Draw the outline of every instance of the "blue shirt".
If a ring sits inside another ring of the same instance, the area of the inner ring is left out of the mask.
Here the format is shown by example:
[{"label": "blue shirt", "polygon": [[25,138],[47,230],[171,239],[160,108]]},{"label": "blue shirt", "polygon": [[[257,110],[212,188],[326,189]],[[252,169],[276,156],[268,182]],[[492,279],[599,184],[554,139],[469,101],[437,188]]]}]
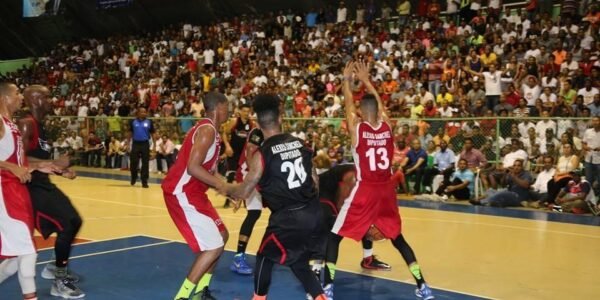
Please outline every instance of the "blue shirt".
[{"label": "blue shirt", "polygon": [[437,151],[434,155],[434,164],[437,164],[437,169],[441,171],[442,171],[454,165],[455,161],[455,155],[453,151],[449,149],[446,149],[443,153],[441,150]]},{"label": "blue shirt", "polygon": [[452,180],[459,178],[463,183],[467,180],[469,182],[468,186],[467,186],[469,190],[471,195],[474,195],[474,174],[470,169],[466,169],[463,171],[457,170],[453,173],[452,178]]},{"label": "blue shirt", "polygon": [[[506,181],[508,185],[508,190],[517,194],[520,201],[526,201],[531,199],[530,189],[528,188],[524,188],[520,186],[515,182],[511,179],[513,178],[507,174],[506,177]],[[528,181],[530,184],[534,181],[530,173],[526,171],[522,171],[520,175],[519,174],[519,179]]]},{"label": "blue shirt", "polygon": [[590,116],[593,117],[600,116],[600,106],[598,106],[594,103],[591,104],[587,106],[590,110]]},{"label": "blue shirt", "polygon": [[427,165],[427,154],[423,148],[422,150],[422,148],[417,151],[416,151],[411,148],[408,152],[407,156],[409,160],[407,164],[407,168],[412,168],[417,162],[419,158],[423,158],[423,162],[420,166],[419,169],[424,169]]},{"label": "blue shirt", "polygon": [[131,123],[132,138],[134,142],[148,142],[151,138],[151,134],[154,133],[154,129],[152,121],[148,119],[141,120],[139,119],[134,119]]},{"label": "blue shirt", "polygon": [[306,23],[307,27],[312,28],[310,27],[315,27],[318,14],[314,12],[309,12],[306,16]]},{"label": "blue shirt", "polygon": [[179,122],[180,126],[181,129],[183,133],[187,133],[194,125],[194,118],[190,115],[188,116],[180,116],[182,117]]}]

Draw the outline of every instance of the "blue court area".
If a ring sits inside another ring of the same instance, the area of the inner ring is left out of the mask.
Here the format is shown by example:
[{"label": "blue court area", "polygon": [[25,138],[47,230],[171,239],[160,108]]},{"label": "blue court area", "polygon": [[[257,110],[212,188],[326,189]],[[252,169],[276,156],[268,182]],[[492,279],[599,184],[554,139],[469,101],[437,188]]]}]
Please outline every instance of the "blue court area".
[{"label": "blue court area", "polygon": [[[85,299],[96,300],[145,299],[172,299],[179,287],[194,257],[190,249],[183,243],[143,236],[135,236],[110,240],[85,243],[74,246],[70,266],[83,278],[79,285],[87,294]],[[414,285],[352,273],[337,271],[336,276],[335,299],[414,299]],[[252,276],[242,276],[234,274],[228,268],[234,253],[226,252],[218,264],[211,286],[214,296],[221,300],[251,300],[253,288]],[[288,268],[277,266],[273,276],[269,299],[305,299],[303,289]],[[21,299],[17,278],[14,276],[0,286],[0,299],[4,300]],[[49,295],[51,281],[45,280],[37,276],[38,299],[59,299]],[[436,299],[480,299],[472,296],[435,289]],[[38,276],[47,261],[51,258],[51,250],[41,250],[38,257]],[[254,257],[250,257],[250,262],[254,264]]]}]

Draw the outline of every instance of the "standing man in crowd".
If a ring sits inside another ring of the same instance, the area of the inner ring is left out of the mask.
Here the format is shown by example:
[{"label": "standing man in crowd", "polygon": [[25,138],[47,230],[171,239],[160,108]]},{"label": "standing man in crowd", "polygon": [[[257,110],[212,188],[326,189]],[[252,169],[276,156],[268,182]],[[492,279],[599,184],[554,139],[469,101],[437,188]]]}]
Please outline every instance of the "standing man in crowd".
[{"label": "standing man in crowd", "polygon": [[[75,284],[79,280],[77,276],[68,272],[67,267],[73,243],[82,224],[82,219],[68,197],[50,181],[48,174],[40,172],[33,172],[31,182],[27,185],[31,197],[37,229],[46,240],[51,234],[56,233],[56,239],[54,247],[55,261],[47,264],[42,273],[42,278],[54,280],[50,293],[54,296],[70,299],[78,299],[86,296]],[[48,88],[38,85],[33,85],[26,88],[24,92],[25,103],[30,112],[19,121],[19,127],[22,133],[23,144],[28,160],[32,162],[41,162],[51,160],[51,147],[47,142],[46,129],[42,126],[44,118],[52,111],[52,102]],[[75,172],[69,169],[69,157],[62,157],[52,163],[62,168],[60,175],[71,180],[76,177]]]},{"label": "standing man in crowd", "polygon": [[[585,155],[584,159],[585,173],[586,181],[587,179],[594,188],[595,181],[600,186],[600,117],[594,117],[592,120],[592,127],[586,130],[582,141],[583,143],[583,148]],[[597,193],[598,190],[597,185],[594,189]]]},{"label": "standing man in crowd", "polygon": [[155,131],[152,121],[146,118],[148,113],[144,107],[139,107],[137,111],[137,118],[130,123],[130,129],[132,133],[132,144],[130,156],[131,186],[134,186],[137,180],[139,160],[141,156],[142,161],[141,166],[141,179],[143,188],[148,188],[149,167],[150,151],[150,144],[152,137],[152,135]]}]

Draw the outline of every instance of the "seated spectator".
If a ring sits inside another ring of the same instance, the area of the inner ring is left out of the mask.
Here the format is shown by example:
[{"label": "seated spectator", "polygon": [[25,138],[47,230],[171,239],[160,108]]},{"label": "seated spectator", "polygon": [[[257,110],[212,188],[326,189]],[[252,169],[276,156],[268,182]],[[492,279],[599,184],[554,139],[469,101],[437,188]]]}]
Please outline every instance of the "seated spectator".
[{"label": "seated spectator", "polygon": [[121,166],[121,158],[123,154],[123,152],[121,149],[121,143],[115,136],[111,136],[109,144],[108,144],[106,157],[105,168],[120,168]]},{"label": "seated spectator", "polygon": [[83,158],[83,165],[93,167],[101,167],[101,161],[102,151],[104,147],[100,139],[96,136],[94,131],[91,131],[89,134],[86,145]]},{"label": "seated spectator", "polygon": [[421,143],[417,138],[412,141],[411,149],[408,151],[407,156],[401,166],[404,172],[403,172],[405,176],[409,176],[414,175],[415,183],[414,190],[415,194],[420,194],[420,189],[425,168],[427,164],[427,154],[425,150],[421,148]]},{"label": "seated spectator", "polygon": [[569,212],[579,214],[590,212],[598,206],[598,200],[595,195],[591,185],[588,181],[581,178],[581,170],[575,170],[570,172],[572,180],[568,182],[567,186],[561,190],[555,201],[557,205],[552,209],[562,212]]},{"label": "seated spectator", "polygon": [[[522,145],[519,139],[511,139],[511,143],[509,152],[504,156],[502,161],[491,174],[482,177],[483,184],[487,188],[498,189],[498,181],[504,179],[506,173],[510,171],[516,161],[520,160],[522,167],[524,163],[528,161],[528,154],[522,149]],[[486,183],[486,179],[490,181]]]},{"label": "seated spectator", "polygon": [[543,159],[543,168],[538,174],[534,183],[532,186],[532,198],[536,202],[529,202],[525,201],[521,203],[521,205],[527,207],[527,206],[537,208],[535,207],[539,207],[539,203],[547,202],[548,196],[548,188],[556,173],[556,170],[553,165],[554,161],[552,157],[544,156]]},{"label": "seated spectator", "polygon": [[452,177],[445,178],[442,184],[435,193],[439,195],[445,196],[445,198],[453,197],[457,200],[469,200],[474,193],[474,188],[475,178],[474,174],[468,167],[467,161],[464,159],[460,159],[458,163],[458,168],[452,175]]},{"label": "seated spectator", "polygon": [[167,165],[167,169],[164,173],[166,173],[171,167],[174,162],[174,157],[175,145],[172,141],[167,135],[163,133],[160,139],[156,143],[156,153],[157,169],[159,173],[163,173],[163,167],[162,161],[165,160]]},{"label": "seated spectator", "polygon": [[442,140],[439,146],[439,150],[433,154],[433,167],[425,169],[422,183],[423,187],[427,193],[431,193],[431,185],[435,176],[440,174],[444,176],[444,180],[448,181],[454,170],[455,160],[455,155],[452,150],[448,149],[448,145],[446,141]]},{"label": "seated spectator", "polygon": [[471,138],[464,138],[464,147],[462,152],[460,153],[459,158],[461,160],[463,159],[467,161],[468,166],[472,171],[478,168],[482,168],[486,166],[488,161],[482,153],[478,150],[474,148],[473,141]]},{"label": "seated spectator", "polygon": [[533,181],[531,174],[523,169],[523,160],[519,159],[514,161],[512,168],[507,170],[502,181],[506,182],[505,186],[508,190],[493,193],[482,200],[476,199],[471,200],[470,203],[474,205],[487,205],[497,207],[502,207],[521,206],[521,202],[528,201],[532,198],[530,188]]}]

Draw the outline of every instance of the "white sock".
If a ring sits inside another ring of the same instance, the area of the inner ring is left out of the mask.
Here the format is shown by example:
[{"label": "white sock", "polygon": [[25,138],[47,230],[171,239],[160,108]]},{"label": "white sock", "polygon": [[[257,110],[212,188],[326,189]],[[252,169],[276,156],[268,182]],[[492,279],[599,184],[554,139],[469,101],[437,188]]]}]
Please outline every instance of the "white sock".
[{"label": "white sock", "polygon": [[365,258],[369,257],[373,255],[373,250],[372,248],[370,249],[363,249],[363,258]]}]

